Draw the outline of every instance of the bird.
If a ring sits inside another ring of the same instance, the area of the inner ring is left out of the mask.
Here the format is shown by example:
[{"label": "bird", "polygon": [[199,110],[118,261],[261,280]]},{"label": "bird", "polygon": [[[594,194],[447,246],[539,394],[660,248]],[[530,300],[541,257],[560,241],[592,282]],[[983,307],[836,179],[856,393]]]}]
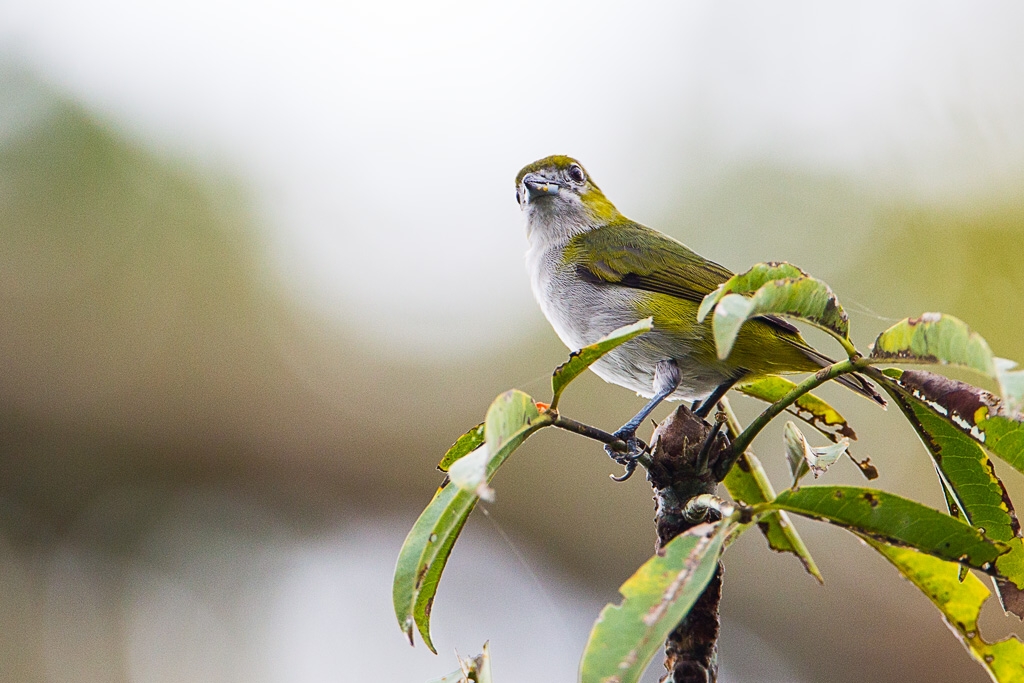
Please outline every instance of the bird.
[{"label": "bird", "polygon": [[[670,236],[626,218],[605,195],[579,161],[565,155],[553,155],[524,166],[516,176],[516,198],[525,220],[528,245],[526,260],[532,291],[541,309],[563,343],[572,350],[581,349],[617,329],[647,317],[653,318],[653,329],[613,349],[590,367],[599,377],[650,399],[643,409],[614,434],[630,446],[626,456],[606,449],[620,463],[636,457],[646,446],[634,436],[643,421],[664,399],[702,402],[696,412],[703,419],[734,384],[770,375],[814,372],[834,362],[808,344],[795,326],[776,316],[756,316],[743,325],[728,357],[718,359],[710,317],[698,323],[697,310],[704,297],[734,275],[729,269],[703,257]],[[870,382],[858,375],[842,375],[836,380],[884,407],[885,401]]]}]

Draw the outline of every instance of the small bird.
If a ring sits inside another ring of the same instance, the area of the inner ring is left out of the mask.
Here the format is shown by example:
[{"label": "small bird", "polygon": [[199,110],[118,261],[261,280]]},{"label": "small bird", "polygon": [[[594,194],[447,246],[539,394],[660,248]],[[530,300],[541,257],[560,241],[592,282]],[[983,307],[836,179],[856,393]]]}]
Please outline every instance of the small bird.
[{"label": "small bird", "polygon": [[[626,218],[609,201],[577,160],[556,154],[525,166],[516,177],[517,200],[525,217],[529,246],[525,257],[534,295],[560,339],[571,349],[583,348],[618,328],[651,315],[654,329],[612,350],[591,367],[602,378],[652,400],[614,435],[629,443],[632,458],[641,450],[634,432],[661,400],[704,401],[697,412],[702,418],[735,383],[768,375],[816,371],[833,362],[806,343],[795,326],[775,316],[756,317],[743,325],[728,358],[721,360],[717,356],[710,316],[698,324],[697,310],[704,297],[733,275],[728,269],[703,257],[671,237]],[[886,404],[874,387],[859,375],[843,375],[836,380],[882,405]]]}]

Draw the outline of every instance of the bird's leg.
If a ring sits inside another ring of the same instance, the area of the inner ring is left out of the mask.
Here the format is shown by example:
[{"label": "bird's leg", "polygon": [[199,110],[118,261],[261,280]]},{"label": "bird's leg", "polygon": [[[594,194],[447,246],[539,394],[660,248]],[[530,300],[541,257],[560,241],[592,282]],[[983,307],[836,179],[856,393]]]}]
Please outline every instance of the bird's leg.
[{"label": "bird's leg", "polygon": [[646,444],[635,438],[635,432],[643,422],[661,402],[675,391],[681,380],[679,368],[673,359],[660,361],[656,366],[653,385],[655,394],[650,401],[630,420],[613,434],[627,444],[628,448],[627,453],[619,453],[606,446],[605,450],[615,461],[628,466],[632,464],[635,469],[635,459],[645,450]]},{"label": "bird's leg", "polygon": [[714,390],[702,404],[694,412],[695,415],[703,419],[709,415],[712,409],[718,402],[735,384],[739,380],[735,379],[731,379],[716,387]]}]

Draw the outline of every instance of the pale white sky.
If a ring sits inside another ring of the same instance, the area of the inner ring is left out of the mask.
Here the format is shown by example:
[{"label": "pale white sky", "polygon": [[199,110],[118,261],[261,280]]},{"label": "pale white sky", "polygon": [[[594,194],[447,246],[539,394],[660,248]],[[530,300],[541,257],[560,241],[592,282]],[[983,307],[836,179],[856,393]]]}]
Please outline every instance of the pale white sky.
[{"label": "pale white sky", "polygon": [[[9,0],[0,6],[0,40],[5,54],[153,148],[218,171],[225,169],[250,187],[272,247],[271,262],[297,297],[326,317],[395,348],[468,350],[503,338],[540,318],[530,296],[521,256],[525,243],[511,183],[520,166],[549,153],[567,153],[580,158],[625,214],[651,221],[682,195],[708,188],[729,165],[769,161],[850,175],[878,191],[937,198],[993,187],[1017,178],[1024,164],[1024,9],[1020,3],[865,3],[854,7],[808,2],[725,4],[714,2],[671,3],[543,2],[387,2],[128,0]],[[699,166],[685,154],[701,148]]]}]

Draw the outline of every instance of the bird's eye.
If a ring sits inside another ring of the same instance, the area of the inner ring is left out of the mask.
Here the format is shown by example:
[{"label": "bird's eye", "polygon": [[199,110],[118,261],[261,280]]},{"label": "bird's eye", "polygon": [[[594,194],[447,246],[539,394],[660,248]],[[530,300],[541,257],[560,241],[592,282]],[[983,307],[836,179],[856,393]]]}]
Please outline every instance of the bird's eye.
[{"label": "bird's eye", "polygon": [[520,193],[518,189],[516,191],[516,200],[517,204],[521,204],[521,202]]},{"label": "bird's eye", "polygon": [[585,179],[584,173],[582,169],[579,165],[573,164],[568,170],[568,174],[569,178],[575,182],[579,183],[583,183]]}]

